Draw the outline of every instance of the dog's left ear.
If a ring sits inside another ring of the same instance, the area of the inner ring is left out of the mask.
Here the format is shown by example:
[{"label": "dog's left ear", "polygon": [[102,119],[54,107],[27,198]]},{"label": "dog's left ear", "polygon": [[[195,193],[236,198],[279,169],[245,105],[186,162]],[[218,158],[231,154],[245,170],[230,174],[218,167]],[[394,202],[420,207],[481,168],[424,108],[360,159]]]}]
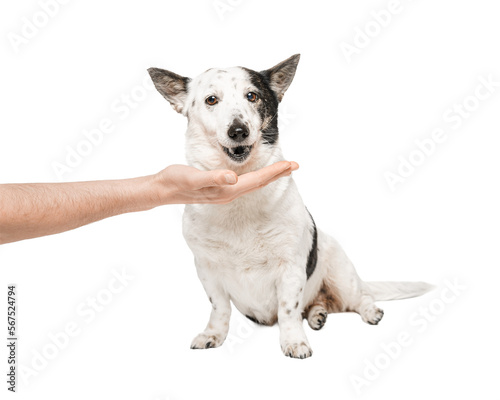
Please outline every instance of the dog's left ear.
[{"label": "dog's left ear", "polygon": [[156,88],[178,113],[182,113],[187,96],[188,88],[188,83],[192,80],[189,78],[181,76],[169,71],[157,68],[149,68],[148,71],[151,78]]},{"label": "dog's left ear", "polygon": [[281,101],[286,91],[290,85],[294,77],[300,57],[300,54],[296,54],[285,60],[273,67],[267,70],[260,72],[268,78],[270,85],[271,89],[275,92],[278,98],[278,101],[282,102]]}]

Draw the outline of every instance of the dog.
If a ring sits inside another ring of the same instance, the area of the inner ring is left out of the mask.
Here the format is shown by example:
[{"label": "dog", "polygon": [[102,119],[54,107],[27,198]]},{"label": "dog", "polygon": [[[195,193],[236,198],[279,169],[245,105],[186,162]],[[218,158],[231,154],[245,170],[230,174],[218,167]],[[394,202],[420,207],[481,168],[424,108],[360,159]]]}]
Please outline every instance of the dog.
[{"label": "dog", "polygon": [[[223,343],[228,333],[232,302],[239,311],[256,323],[264,325],[279,324],[281,349],[286,356],[303,359],[311,356],[312,352],[303,327],[304,317],[313,330],[323,328],[329,313],[352,311],[358,313],[364,322],[375,325],[383,318],[383,311],[375,305],[375,301],[407,298],[422,295],[433,287],[425,282],[364,282],[358,276],[353,265],[336,240],[319,230],[303,202],[291,175],[278,180],[261,189],[226,204],[214,205],[186,205],[183,217],[183,235],[194,255],[197,273],[212,305],[212,310],[206,329],[193,339],[191,349],[204,349],[218,347]],[[278,120],[278,106],[294,77],[300,57],[298,53],[269,69],[259,72],[243,67],[211,69],[192,79],[158,68],[147,69],[155,87],[177,112],[187,117],[186,153],[188,164],[201,170],[230,169],[241,175],[284,159],[279,143]]]}]

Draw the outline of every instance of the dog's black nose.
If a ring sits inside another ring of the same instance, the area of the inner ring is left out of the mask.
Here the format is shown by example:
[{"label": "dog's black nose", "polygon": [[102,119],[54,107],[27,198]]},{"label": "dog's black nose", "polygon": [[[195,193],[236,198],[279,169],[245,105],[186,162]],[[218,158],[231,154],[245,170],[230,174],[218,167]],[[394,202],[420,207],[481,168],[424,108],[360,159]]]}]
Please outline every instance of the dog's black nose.
[{"label": "dog's black nose", "polygon": [[228,131],[228,136],[233,140],[238,143],[244,141],[249,135],[249,131],[246,125],[240,122],[234,122],[230,127]]}]

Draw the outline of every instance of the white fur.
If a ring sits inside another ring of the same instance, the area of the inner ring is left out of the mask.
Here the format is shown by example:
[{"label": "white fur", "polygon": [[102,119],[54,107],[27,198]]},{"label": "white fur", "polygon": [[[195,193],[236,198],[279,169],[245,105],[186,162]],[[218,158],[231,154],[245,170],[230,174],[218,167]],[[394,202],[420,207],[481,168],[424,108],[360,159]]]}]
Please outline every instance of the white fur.
[{"label": "white fur", "polygon": [[[272,324],[277,321],[280,328],[280,344],[285,355],[300,358],[310,357],[312,352],[303,328],[303,312],[309,307],[307,318],[312,329],[321,329],[329,312],[354,311],[360,313],[364,321],[375,324],[382,318],[382,311],[374,305],[375,296],[382,298],[398,298],[425,293],[430,287],[400,284],[397,291],[392,284],[367,284],[360,280],[352,264],[336,241],[318,229],[318,258],[315,272],[306,280],[306,263],[312,244],[313,224],[292,178],[287,177],[225,205],[186,205],[183,221],[183,234],[194,255],[198,275],[212,304],[212,312],[206,329],[193,340],[192,348],[205,348],[221,346],[228,332],[232,302],[239,311],[263,323]],[[262,124],[266,123],[244,97],[243,93],[254,90],[245,69],[231,68],[222,73],[217,69],[210,70],[191,81],[182,112],[189,120],[186,136],[186,153],[189,164],[201,169],[230,168],[241,174],[284,159],[279,145],[269,146],[260,142]],[[227,130],[235,115],[241,115],[250,127],[250,134],[244,144],[254,144],[250,157],[242,163],[233,162],[221,148],[234,146],[227,135]],[[199,100],[214,94],[219,98],[219,104],[214,108]],[[325,296],[336,301],[330,303],[320,301]]]}]

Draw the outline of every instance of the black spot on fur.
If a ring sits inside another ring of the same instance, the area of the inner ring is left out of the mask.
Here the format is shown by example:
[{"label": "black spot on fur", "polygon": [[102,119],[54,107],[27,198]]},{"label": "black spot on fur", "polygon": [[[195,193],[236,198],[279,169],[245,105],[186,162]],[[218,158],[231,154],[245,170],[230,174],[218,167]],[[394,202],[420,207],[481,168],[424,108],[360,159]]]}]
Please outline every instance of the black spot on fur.
[{"label": "black spot on fur", "polygon": [[316,226],[314,220],[308,210],[309,215],[311,218],[313,225],[313,229],[312,233],[313,239],[312,246],[309,253],[306,268],[306,272],[307,278],[308,280],[313,273],[316,267],[318,254],[317,256],[318,251],[317,244],[317,231]]},{"label": "black spot on fur", "polygon": [[298,308],[299,302],[296,302],[295,307],[296,308]]},{"label": "black spot on fur", "polygon": [[273,145],[278,141],[279,132],[278,131],[278,108],[279,102],[276,93],[271,88],[269,82],[269,77],[266,71],[258,72],[245,68],[243,68],[249,75],[251,83],[255,86],[259,99],[256,103],[257,109],[263,122],[269,120],[266,126],[263,127],[262,132],[262,140],[264,144]]}]

